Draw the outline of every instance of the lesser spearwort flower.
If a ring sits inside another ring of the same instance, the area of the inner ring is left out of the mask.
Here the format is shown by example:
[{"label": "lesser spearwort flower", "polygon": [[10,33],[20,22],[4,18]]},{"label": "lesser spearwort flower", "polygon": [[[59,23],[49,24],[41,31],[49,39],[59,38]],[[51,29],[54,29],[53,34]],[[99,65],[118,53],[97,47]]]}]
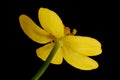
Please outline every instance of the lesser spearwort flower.
[{"label": "lesser spearwort flower", "polygon": [[38,16],[40,23],[42,27],[43,28],[41,28],[33,22],[33,20],[28,17],[29,16],[23,14],[21,15],[20,15],[19,19],[21,27],[25,34],[34,41],[41,44],[45,44],[44,46],[37,49],[36,52],[38,57],[44,61],[45,61],[45,63],[42,68],[38,72],[34,78],[36,80],[43,74],[49,64],[50,63],[57,64],[61,64],[63,60],[64,57],[65,61],[74,67],[81,70],[92,70],[98,68],[98,66],[99,66],[97,62],[89,57],[90,56],[95,56],[101,54],[102,50],[101,47],[101,43],[97,40],[91,37],[83,36],[75,36],[75,35],[77,31],[78,30],[74,29],[73,30],[71,34],[70,29],[69,27],[65,27],[60,18],[55,12],[46,8],[43,8],[41,7],[38,12]]}]

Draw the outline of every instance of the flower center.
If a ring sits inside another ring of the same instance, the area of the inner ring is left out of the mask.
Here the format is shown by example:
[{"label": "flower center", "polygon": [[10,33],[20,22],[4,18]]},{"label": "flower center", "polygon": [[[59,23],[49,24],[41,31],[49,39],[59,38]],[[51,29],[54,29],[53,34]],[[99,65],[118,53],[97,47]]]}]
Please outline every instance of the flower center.
[{"label": "flower center", "polygon": [[77,32],[77,30],[75,29],[72,30],[72,32],[70,32],[70,28],[68,27],[64,27],[64,32],[65,36],[71,35],[75,35]]},{"label": "flower center", "polygon": [[70,32],[70,28],[68,27],[64,27],[64,32],[65,36],[61,38],[57,39],[55,37],[53,41],[50,42],[59,42],[60,46],[63,46],[63,42],[62,42],[65,37],[69,35],[75,35],[77,32],[77,30],[75,29],[72,30],[72,32]]}]

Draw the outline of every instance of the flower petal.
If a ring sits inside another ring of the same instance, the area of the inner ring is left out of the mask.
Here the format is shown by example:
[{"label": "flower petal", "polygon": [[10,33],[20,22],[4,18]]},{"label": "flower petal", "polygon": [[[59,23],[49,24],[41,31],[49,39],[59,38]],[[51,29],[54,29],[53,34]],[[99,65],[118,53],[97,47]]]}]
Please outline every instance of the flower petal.
[{"label": "flower petal", "polygon": [[41,25],[46,31],[50,33],[57,38],[63,37],[64,35],[64,26],[59,16],[54,12],[46,8],[40,8],[38,13],[39,17],[39,20]]},{"label": "flower petal", "polygon": [[46,43],[51,41],[52,40],[52,36],[48,33],[35,24],[29,17],[23,14],[23,15],[20,16],[19,19],[21,27],[26,35],[34,41],[40,43]]},{"label": "flower petal", "polygon": [[67,63],[68,63],[74,67],[82,70],[90,70],[98,68],[98,63],[94,60],[86,56],[82,55],[78,54],[80,53],[75,52],[67,47],[66,49],[65,47],[63,48],[64,54],[63,56]]},{"label": "flower petal", "polygon": [[102,51],[100,42],[95,39],[90,37],[76,36],[68,36],[63,39],[63,44],[68,47],[74,50],[83,55],[89,56],[93,56],[101,54]]},{"label": "flower petal", "polygon": [[[54,43],[51,43],[47,44],[45,46],[41,47],[36,50],[37,56],[43,60],[44,61],[45,61],[50,53],[54,46]],[[62,51],[60,47],[57,52],[55,54],[51,62],[51,63],[56,64],[61,64],[63,60]]]}]

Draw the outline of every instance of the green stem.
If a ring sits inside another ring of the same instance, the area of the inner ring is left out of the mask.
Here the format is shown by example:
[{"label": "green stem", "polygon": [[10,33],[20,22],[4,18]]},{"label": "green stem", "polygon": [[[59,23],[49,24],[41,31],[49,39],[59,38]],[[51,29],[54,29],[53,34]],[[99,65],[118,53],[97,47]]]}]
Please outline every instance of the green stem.
[{"label": "green stem", "polygon": [[42,66],[35,75],[36,76],[32,76],[34,77],[30,80],[38,80],[42,75],[45,71],[49,65],[53,57],[60,46],[60,42],[61,41],[57,40],[56,39],[55,44],[51,52],[50,53],[50,54]]}]

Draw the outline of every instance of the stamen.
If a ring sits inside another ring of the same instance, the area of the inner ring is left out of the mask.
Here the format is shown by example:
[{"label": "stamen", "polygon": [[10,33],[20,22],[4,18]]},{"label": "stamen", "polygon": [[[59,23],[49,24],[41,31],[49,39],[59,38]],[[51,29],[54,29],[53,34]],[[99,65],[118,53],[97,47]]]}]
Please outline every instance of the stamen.
[{"label": "stamen", "polygon": [[68,27],[64,27],[65,32],[64,30],[65,34],[66,35],[70,35],[70,28]]},{"label": "stamen", "polygon": [[74,28],[71,34],[70,32],[70,28],[68,27],[64,27],[65,32],[64,30],[65,35],[75,35],[77,32],[76,28],[75,30]]},{"label": "stamen", "polygon": [[74,28],[71,34],[71,35],[75,35],[77,32],[76,28],[75,30]]}]

